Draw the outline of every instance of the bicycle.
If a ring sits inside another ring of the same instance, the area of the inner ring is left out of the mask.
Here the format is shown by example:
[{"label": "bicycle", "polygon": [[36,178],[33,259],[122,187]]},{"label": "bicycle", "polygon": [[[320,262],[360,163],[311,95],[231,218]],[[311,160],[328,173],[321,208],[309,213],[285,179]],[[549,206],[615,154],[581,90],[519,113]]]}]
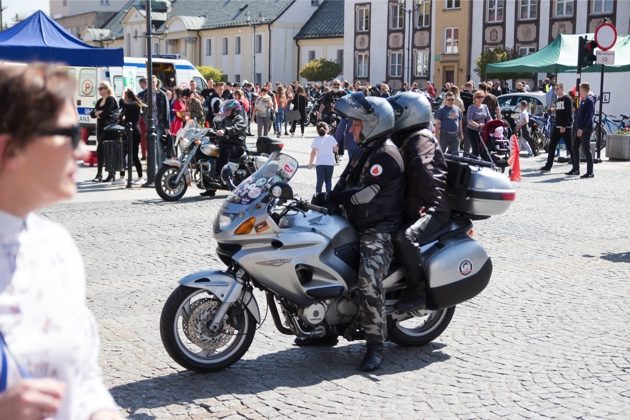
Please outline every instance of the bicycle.
[{"label": "bicycle", "polygon": [[615,116],[602,113],[603,120],[600,123],[598,115],[595,115],[593,119],[593,130],[590,141],[596,143],[601,130],[602,133],[601,142],[597,150],[601,150],[605,148],[607,143],[607,136],[610,134],[615,134],[626,127],[626,120],[630,119],[630,115],[621,114],[621,119]]}]

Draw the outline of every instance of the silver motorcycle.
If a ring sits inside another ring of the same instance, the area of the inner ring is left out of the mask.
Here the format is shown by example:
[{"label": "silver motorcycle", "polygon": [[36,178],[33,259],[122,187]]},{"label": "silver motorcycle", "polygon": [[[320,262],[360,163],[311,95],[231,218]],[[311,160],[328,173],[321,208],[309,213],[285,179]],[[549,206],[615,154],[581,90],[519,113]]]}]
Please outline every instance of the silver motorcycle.
[{"label": "silver motorcycle", "polygon": [[[295,196],[288,183],[298,170],[298,162],[287,154],[273,153],[265,164],[228,196],[214,222],[214,235],[218,244],[217,254],[228,267],[224,270],[204,270],[183,277],[164,305],[160,322],[161,339],[169,355],[183,367],[199,372],[211,372],[223,369],[239,361],[251,344],[262,315],[252,289],[257,288],[265,293],[269,312],[280,333],[302,337],[344,336],[348,340],[364,338],[359,319],[359,296],[357,282],[359,259],[358,236],[351,224],[343,217]],[[395,310],[394,306],[405,293],[405,272],[394,261],[383,283],[386,300],[387,331],[388,339],[402,346],[421,346],[437,338],[450,323],[457,304],[472,298],[486,287],[492,274],[492,263],[485,250],[472,238],[472,219],[486,218],[504,212],[514,199],[514,191],[505,176],[489,169],[475,168],[463,162],[455,162],[450,180],[453,187],[451,200],[455,207],[451,224],[418,245],[427,279],[427,308],[405,313]]]}]

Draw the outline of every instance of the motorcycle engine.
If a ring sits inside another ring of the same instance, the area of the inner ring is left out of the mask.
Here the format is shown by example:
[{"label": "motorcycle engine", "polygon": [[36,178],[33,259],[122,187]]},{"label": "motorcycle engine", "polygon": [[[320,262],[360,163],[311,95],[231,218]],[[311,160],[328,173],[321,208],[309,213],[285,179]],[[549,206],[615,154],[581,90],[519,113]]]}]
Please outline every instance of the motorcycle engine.
[{"label": "motorcycle engine", "polygon": [[311,305],[301,310],[301,320],[308,325],[312,326],[316,326],[320,324],[325,319],[326,313],[328,309],[328,305],[324,302],[319,302]]}]

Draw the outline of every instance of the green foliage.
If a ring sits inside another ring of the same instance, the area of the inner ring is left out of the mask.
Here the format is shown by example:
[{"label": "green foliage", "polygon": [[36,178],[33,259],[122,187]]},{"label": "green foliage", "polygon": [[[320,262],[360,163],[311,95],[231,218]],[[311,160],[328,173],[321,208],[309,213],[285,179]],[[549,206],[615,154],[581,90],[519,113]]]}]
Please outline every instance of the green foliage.
[{"label": "green foliage", "polygon": [[338,63],[321,58],[309,62],[299,72],[300,76],[303,77],[309,81],[327,81],[333,79],[342,72],[342,68]]},{"label": "green foliage", "polygon": [[[520,57],[519,52],[515,49],[497,47],[499,48],[490,49],[482,52],[482,53],[475,61],[475,71],[480,77],[482,81],[487,80],[487,72],[486,74],[487,65],[493,63],[497,63],[512,60]],[[500,74],[495,77],[502,80],[526,78],[532,78],[532,73],[509,73],[507,74]]]},{"label": "green foliage", "polygon": [[212,66],[196,66],[197,70],[201,73],[205,80],[212,78],[216,82],[224,80],[225,76],[220,69],[218,69]]}]

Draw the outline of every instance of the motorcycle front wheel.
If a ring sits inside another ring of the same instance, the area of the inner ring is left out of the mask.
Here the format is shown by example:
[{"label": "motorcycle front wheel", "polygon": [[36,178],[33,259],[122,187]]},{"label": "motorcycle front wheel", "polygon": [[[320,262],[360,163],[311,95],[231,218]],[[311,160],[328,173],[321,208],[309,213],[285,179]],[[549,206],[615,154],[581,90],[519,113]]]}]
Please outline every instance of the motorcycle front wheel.
[{"label": "motorcycle front wheel", "polygon": [[392,326],[388,327],[390,340],[401,346],[419,346],[427,344],[437,338],[448,326],[454,314],[455,306],[449,308],[432,311],[418,311],[418,316],[414,316],[405,320],[392,322]]},{"label": "motorcycle front wheel", "polygon": [[166,201],[177,201],[186,193],[187,187],[186,181],[184,177],[182,177],[179,183],[175,184],[175,180],[179,171],[179,168],[172,166],[164,165],[159,168],[156,174],[155,183],[155,187],[156,191],[161,198]]},{"label": "motorcycle front wheel", "polygon": [[162,342],[167,352],[178,364],[187,369],[202,373],[215,372],[226,368],[240,360],[252,343],[256,328],[256,323],[253,316],[241,302],[234,303],[224,317],[218,331],[213,332],[209,328],[215,314],[221,304],[220,300],[207,290],[192,288],[180,285],[168,298],[162,311],[160,322],[160,331]]}]

